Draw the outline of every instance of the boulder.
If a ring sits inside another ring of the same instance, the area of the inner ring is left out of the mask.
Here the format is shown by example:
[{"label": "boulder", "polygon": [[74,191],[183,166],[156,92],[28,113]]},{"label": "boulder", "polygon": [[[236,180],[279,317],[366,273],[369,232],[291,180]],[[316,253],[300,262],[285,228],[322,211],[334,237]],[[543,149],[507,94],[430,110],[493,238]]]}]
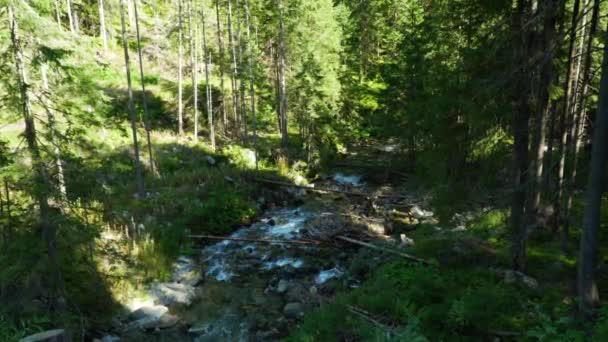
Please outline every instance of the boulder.
[{"label": "boulder", "polygon": [[69,336],[64,329],[53,329],[55,330],[50,330],[42,332],[32,335],[26,337],[20,340],[20,342],[70,342],[71,340]]},{"label": "boulder", "polygon": [[304,308],[302,304],[297,302],[290,302],[292,303],[288,303],[284,306],[283,313],[286,317],[292,319],[296,319],[302,317],[304,314]]}]

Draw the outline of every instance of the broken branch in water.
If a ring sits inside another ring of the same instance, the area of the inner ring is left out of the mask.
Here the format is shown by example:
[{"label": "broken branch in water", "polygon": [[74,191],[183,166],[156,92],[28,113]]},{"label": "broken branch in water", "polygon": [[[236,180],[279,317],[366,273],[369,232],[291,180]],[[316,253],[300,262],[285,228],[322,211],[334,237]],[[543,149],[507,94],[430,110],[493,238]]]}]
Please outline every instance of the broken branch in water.
[{"label": "broken branch in water", "polygon": [[237,241],[249,242],[272,243],[278,243],[297,244],[318,245],[322,243],[319,241],[305,239],[307,240],[298,239],[300,240],[288,240],[266,239],[239,238],[221,236],[205,235],[187,235],[186,237],[190,238],[199,239],[224,240]]},{"label": "broken branch in water", "polygon": [[342,240],[355,244],[365,247],[385,252],[397,255],[412,261],[418,262],[429,265],[434,264],[424,259],[414,256],[401,252],[382,247],[376,246],[372,244],[361,241],[340,235],[335,238]]}]

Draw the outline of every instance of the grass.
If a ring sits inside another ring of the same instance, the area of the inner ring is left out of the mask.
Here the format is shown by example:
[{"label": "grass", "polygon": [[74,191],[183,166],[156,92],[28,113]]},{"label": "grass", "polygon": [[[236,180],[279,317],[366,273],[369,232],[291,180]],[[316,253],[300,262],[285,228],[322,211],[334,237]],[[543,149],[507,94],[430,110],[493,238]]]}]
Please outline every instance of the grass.
[{"label": "grass", "polygon": [[[561,253],[559,238],[546,231],[534,235],[528,244],[529,274],[537,279],[540,285],[538,289],[532,289],[519,283],[507,284],[502,277],[489,269],[509,269],[508,210],[498,209],[473,211],[466,232],[451,232],[452,224],[443,222],[437,225],[443,228],[438,232],[435,225],[420,224],[415,231],[407,234],[417,243],[407,251],[423,258],[439,260],[441,267],[422,266],[396,261],[380,267],[365,255],[357,262],[358,268],[374,270],[360,288],[354,290],[342,289],[331,303],[323,306],[307,316],[286,341],[331,341],[354,340],[384,341],[491,340],[504,333],[515,334],[505,340],[544,341],[604,341],[608,336],[608,306],[604,305],[594,323],[585,323],[577,318],[573,284],[576,273],[576,257]],[[582,205],[578,198],[573,212],[575,218],[580,218]],[[574,225],[572,234],[573,246],[580,234],[580,226]],[[352,312],[352,306],[368,312],[368,319]],[[602,278],[600,282],[601,298],[608,296],[606,285],[602,286]],[[599,255],[606,255],[608,251],[604,242]],[[605,242],[607,235],[603,232],[600,240]],[[370,317],[381,324],[370,322]]]}]

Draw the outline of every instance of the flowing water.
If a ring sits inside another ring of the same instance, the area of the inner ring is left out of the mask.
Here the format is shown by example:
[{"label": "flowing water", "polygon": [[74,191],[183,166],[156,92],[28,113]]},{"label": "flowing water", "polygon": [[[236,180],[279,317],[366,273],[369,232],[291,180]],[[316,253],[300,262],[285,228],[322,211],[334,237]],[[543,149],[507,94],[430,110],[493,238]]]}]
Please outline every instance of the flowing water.
[{"label": "flowing water", "polygon": [[289,208],[266,212],[262,219],[250,226],[241,228],[229,237],[248,241],[224,240],[202,248],[198,256],[188,258],[182,257],[176,262],[171,282],[153,284],[149,287],[147,300],[136,299],[128,306],[132,312],[124,321],[123,340],[192,341],[263,341],[272,340],[285,336],[290,328],[304,313],[318,306],[322,294],[332,283],[340,280],[345,274],[342,264],[348,256],[343,252],[311,245],[280,242],[262,243],[252,240],[267,240],[292,241],[300,239],[307,233],[307,223],[320,213],[300,208]]}]

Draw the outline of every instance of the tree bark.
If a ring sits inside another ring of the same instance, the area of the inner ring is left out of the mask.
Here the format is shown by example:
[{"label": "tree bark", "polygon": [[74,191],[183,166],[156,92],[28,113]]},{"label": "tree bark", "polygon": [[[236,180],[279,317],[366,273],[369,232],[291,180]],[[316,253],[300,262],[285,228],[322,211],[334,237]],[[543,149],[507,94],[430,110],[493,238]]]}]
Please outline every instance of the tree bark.
[{"label": "tree bark", "polygon": [[103,0],[99,0],[98,3],[99,12],[100,30],[100,37],[102,40],[104,52],[105,50],[106,52],[108,47],[107,42],[107,37],[105,23],[104,4]]},{"label": "tree bark", "polygon": [[138,3],[134,2],[134,11],[137,43],[139,66],[140,75],[142,91],[142,98],[144,113],[144,123],[146,134],[147,144],[149,159],[149,166],[152,174],[157,174],[157,172],[154,160],[153,153],[151,138],[151,126],[145,83],[145,77],[143,65],[143,60],[141,42],[141,38],[139,24],[139,18],[137,4]]},{"label": "tree bark", "polygon": [[137,120],[134,105],[131,77],[130,63],[124,14],[124,0],[120,0],[121,25],[122,31],[122,39],[124,52],[125,64],[128,92],[128,108],[130,116],[131,126],[133,138],[134,162],[137,191],[140,198],[143,198],[144,192],[144,186],[138,139],[137,132]]},{"label": "tree bark", "polygon": [[248,0],[244,0],[245,15],[246,21],[246,30],[248,54],[249,78],[249,84],[250,100],[251,110],[253,122],[253,144],[255,157],[256,171],[258,168],[258,159],[257,136],[257,123],[255,103],[255,77],[253,65],[253,53],[251,36],[250,31],[250,18],[249,5]]},{"label": "tree bark", "polygon": [[248,134],[247,121],[247,110],[245,94],[245,74],[243,66],[244,65],[243,58],[243,44],[244,46],[243,38],[241,20],[242,14],[242,10],[240,7],[239,0],[236,0],[237,8],[236,18],[237,24],[238,58],[239,79],[239,100],[241,119],[240,119],[243,131],[243,141],[247,146],[249,142]]},{"label": "tree bark", "polygon": [[47,114],[47,122],[49,133],[50,141],[53,148],[53,152],[55,160],[55,164],[57,173],[57,185],[61,200],[64,201],[67,199],[67,193],[63,168],[63,164],[60,151],[56,137],[55,131],[56,129],[54,112],[49,104],[47,99],[50,95],[50,89],[48,83],[47,71],[48,67],[45,62],[41,67],[41,72],[43,88],[43,105]]},{"label": "tree bark", "polygon": [[222,112],[222,124],[224,135],[227,130],[227,119],[225,99],[224,71],[224,48],[223,44],[221,24],[220,19],[219,0],[216,0],[215,6],[216,8],[216,14],[217,34],[219,54],[219,59],[218,64],[220,75],[221,110]]},{"label": "tree bark", "polygon": [[[578,31],[577,27],[580,3],[580,0],[575,0],[571,22],[571,35],[569,43],[567,64],[566,71],[566,80],[564,84],[564,100],[562,110],[559,119],[560,142],[558,149],[559,160],[557,174],[557,193],[554,204],[557,219],[556,224],[558,225],[565,219],[562,200],[564,192],[564,182],[566,155],[566,148],[568,141],[568,122],[571,111],[571,99],[573,90],[572,88],[573,84],[572,80],[573,72],[572,67],[574,58],[574,48],[577,38]],[[564,241],[567,241],[567,233],[562,225],[561,230],[563,249],[565,249]],[[585,14],[582,21],[585,22]]]},{"label": "tree bark", "polygon": [[75,27],[72,9],[72,1],[70,0],[66,0],[66,4],[67,6],[66,10],[68,17],[68,19],[70,30],[73,34],[74,33],[76,32]]},{"label": "tree bark", "polygon": [[10,4],[7,9],[10,29],[10,35],[17,73],[22,111],[25,124],[25,139],[32,159],[35,181],[37,184],[34,194],[39,206],[39,223],[46,246],[49,265],[51,301],[51,307],[56,307],[57,296],[63,296],[65,292],[61,271],[59,265],[56,235],[57,226],[52,219],[52,214],[49,201],[51,186],[38,145],[37,135],[34,117],[32,111],[27,74],[25,67],[23,54],[19,37],[18,26],[13,7]]},{"label": "tree bark", "polygon": [[236,55],[235,40],[233,27],[232,12],[232,1],[228,0],[228,18],[229,40],[229,46],[231,55],[232,67],[231,81],[232,99],[233,114],[235,122],[235,128],[237,135],[240,130],[239,123],[240,117],[239,110],[238,87],[237,81],[238,77],[238,73]]},{"label": "tree bark", "polygon": [[605,43],[602,67],[602,74],[600,86],[598,111],[593,136],[590,174],[589,174],[583,222],[583,233],[580,242],[580,249],[578,273],[578,292],[580,309],[585,316],[591,317],[592,310],[599,302],[599,295],[595,278],[597,259],[597,235],[600,222],[600,213],[602,197],[604,190],[604,178],[606,170],[606,162],[608,155],[608,95],[608,48]]},{"label": "tree bark", "polygon": [[[599,18],[600,0],[595,0],[586,48],[585,58],[582,76],[582,90],[577,98],[580,102],[573,111],[573,119],[574,123],[572,127],[570,143],[568,147],[571,162],[571,166],[569,170],[568,181],[565,191],[565,202],[564,209],[565,217],[569,219],[570,211],[572,206],[573,196],[576,180],[579,154],[582,142],[582,137],[584,129],[585,113],[585,109],[588,89],[591,81],[590,78],[591,71],[593,50],[593,41],[596,35]],[[569,231],[570,220],[565,219],[563,228],[565,235],[566,239]]]},{"label": "tree bark", "polygon": [[514,105],[514,111],[512,125],[514,140],[514,158],[515,162],[514,175],[514,188],[511,212],[511,243],[512,268],[519,271],[525,270],[526,262],[526,250],[527,230],[525,217],[526,213],[526,202],[528,191],[528,181],[529,153],[528,149],[529,139],[529,124],[530,110],[529,105],[530,81],[528,74],[529,53],[528,48],[531,33],[524,29],[524,23],[528,21],[529,15],[529,3],[524,0],[519,0],[513,16],[513,32],[516,32],[514,44],[516,55],[516,63],[515,67],[518,71],[515,78]]},{"label": "tree bark", "polygon": [[553,53],[555,46],[556,19],[559,2],[558,0],[545,0],[544,4],[543,35],[541,40],[536,44],[537,53],[542,53],[543,57],[540,63],[540,68],[538,84],[536,113],[531,150],[532,152],[530,169],[532,173],[530,181],[529,192],[530,197],[527,204],[526,213],[526,227],[533,227],[536,223],[536,219],[541,200],[541,193],[544,159],[544,150],[546,139],[547,119],[549,115],[550,104],[549,99],[549,93],[550,87],[553,81]]},{"label": "tree bark", "polygon": [[215,135],[213,113],[212,94],[212,90],[210,82],[210,78],[209,67],[211,63],[211,55],[208,49],[206,37],[206,23],[204,9],[201,7],[202,27],[203,49],[205,68],[206,98],[208,126],[209,126],[209,135],[211,146],[212,151],[215,151],[216,148]]},{"label": "tree bark", "polygon": [[194,126],[193,139],[195,143],[198,142],[198,123],[199,119],[198,104],[198,81],[197,76],[198,70],[197,59],[196,28],[193,29],[194,24],[192,16],[192,9],[193,5],[191,0],[189,0],[187,9],[188,13],[188,29],[189,35],[190,57],[190,62],[192,82],[193,99],[194,115]]},{"label": "tree bark", "polygon": [[61,22],[61,12],[60,7],[59,0],[53,0],[55,9],[56,19],[57,23],[59,26],[60,29],[62,27]]},{"label": "tree bark", "polygon": [[182,12],[183,8],[182,4],[182,0],[178,0],[178,130],[179,136],[184,136],[183,117],[183,29],[182,20],[183,14]]},{"label": "tree bark", "polygon": [[283,147],[287,147],[288,141],[287,109],[286,77],[285,45],[283,21],[283,7],[282,0],[277,0],[277,5],[279,21],[279,62],[279,92],[280,98],[279,107],[280,111],[279,115],[281,118],[281,135]]}]

